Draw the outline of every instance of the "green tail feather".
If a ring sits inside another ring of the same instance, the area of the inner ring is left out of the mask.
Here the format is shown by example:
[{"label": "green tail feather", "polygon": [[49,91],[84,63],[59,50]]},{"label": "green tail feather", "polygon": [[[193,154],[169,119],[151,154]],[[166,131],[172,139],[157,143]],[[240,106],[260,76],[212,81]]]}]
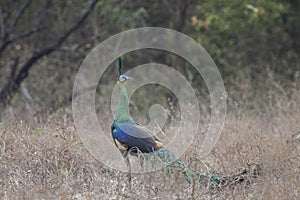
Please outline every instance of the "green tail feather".
[{"label": "green tail feather", "polygon": [[196,171],[192,168],[187,165],[184,161],[176,157],[176,155],[167,149],[165,148],[160,148],[160,149],[150,154],[145,158],[148,160],[153,162],[157,161],[157,157],[161,162],[166,163],[172,163],[164,169],[168,175],[169,174],[172,173],[174,169],[183,174],[183,178],[189,183],[191,184],[192,183],[194,179],[199,181],[201,182],[205,180],[207,180],[210,182],[219,184],[220,183],[225,183],[231,181],[242,180],[245,173],[246,175],[247,171],[248,170],[245,170],[233,176],[219,177],[221,176],[210,175],[202,173]]}]

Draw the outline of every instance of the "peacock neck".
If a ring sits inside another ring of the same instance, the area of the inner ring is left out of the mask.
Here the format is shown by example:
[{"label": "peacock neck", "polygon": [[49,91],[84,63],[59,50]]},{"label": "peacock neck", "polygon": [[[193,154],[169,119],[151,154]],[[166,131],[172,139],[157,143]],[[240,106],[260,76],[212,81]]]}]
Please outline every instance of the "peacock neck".
[{"label": "peacock neck", "polygon": [[118,107],[117,112],[115,116],[115,121],[118,122],[127,122],[131,121],[129,117],[129,110],[128,105],[129,107],[129,101],[126,89],[124,85],[125,84],[118,81],[120,95]]}]

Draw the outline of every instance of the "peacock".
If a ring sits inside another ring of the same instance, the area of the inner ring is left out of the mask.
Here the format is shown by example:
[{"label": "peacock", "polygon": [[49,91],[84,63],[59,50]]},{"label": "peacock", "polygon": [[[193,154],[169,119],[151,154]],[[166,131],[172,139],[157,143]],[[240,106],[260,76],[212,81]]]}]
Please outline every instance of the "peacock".
[{"label": "peacock", "polygon": [[[128,167],[129,172],[128,174],[129,182],[131,182],[131,167],[129,159],[129,154],[137,155],[139,153],[144,153],[148,155],[147,160],[151,160],[154,156],[164,163],[171,163],[172,167],[182,174],[184,179],[189,183],[192,183],[193,180],[198,179],[199,181],[206,180],[210,182],[218,184],[223,183],[230,181],[239,181],[244,179],[243,175],[247,173],[246,169],[239,173],[233,176],[223,177],[212,175],[210,175],[198,172],[191,167],[187,165],[184,161],[179,158],[172,152],[165,147],[161,139],[139,123],[132,120],[129,115],[129,101],[126,89],[124,84],[128,80],[132,79],[121,72],[122,64],[121,58],[119,58],[119,76],[117,80],[117,85],[118,85],[120,94],[118,107],[115,116],[114,120],[111,127],[111,131],[113,140],[116,146],[120,151],[125,160]],[[141,159],[141,165],[143,165],[143,159]]]}]

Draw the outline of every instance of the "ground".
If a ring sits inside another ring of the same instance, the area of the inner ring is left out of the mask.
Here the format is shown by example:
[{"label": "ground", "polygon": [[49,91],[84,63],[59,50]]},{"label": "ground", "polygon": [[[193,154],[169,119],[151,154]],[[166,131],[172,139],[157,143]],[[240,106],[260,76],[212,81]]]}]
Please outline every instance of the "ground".
[{"label": "ground", "polygon": [[[161,171],[144,174],[134,174],[131,190],[128,186],[126,174],[104,166],[87,152],[76,133],[76,128],[73,123],[71,112],[63,111],[64,115],[58,114],[49,119],[48,123],[32,125],[27,121],[2,122],[0,128],[0,172],[1,176],[0,183],[0,195],[6,199],[138,199],[142,198],[147,199],[297,199],[300,195],[299,183],[300,179],[300,156],[299,125],[300,117],[298,96],[289,101],[276,106],[272,105],[272,109],[260,115],[238,109],[228,113],[222,134],[218,142],[208,157],[200,159],[198,149],[202,138],[201,133],[181,159],[184,160],[196,169],[203,172],[210,172],[219,175],[231,175],[246,167],[251,170],[245,181],[240,183],[217,187],[208,184],[196,182],[190,185],[178,174],[167,175]],[[199,128],[205,129],[205,125]]]}]

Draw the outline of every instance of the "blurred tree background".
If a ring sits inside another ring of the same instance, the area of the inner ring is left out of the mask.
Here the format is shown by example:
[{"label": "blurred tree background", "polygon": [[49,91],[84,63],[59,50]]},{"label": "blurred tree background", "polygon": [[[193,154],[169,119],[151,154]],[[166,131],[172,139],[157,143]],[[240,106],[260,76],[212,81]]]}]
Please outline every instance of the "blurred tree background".
[{"label": "blurred tree background", "polygon": [[[30,116],[37,121],[46,120],[47,116],[61,108],[70,106],[74,79],[77,71],[84,58],[95,46],[109,37],[122,31],[138,27],[151,26],[168,28],[183,32],[197,41],[206,49],[217,65],[222,75],[228,94],[229,105],[234,102],[252,108],[254,104],[269,101],[274,89],[287,94],[299,87],[300,53],[300,2],[296,0],[278,0],[274,1],[260,0],[215,1],[199,0],[164,0],[160,1],[126,0],[67,0],[63,1],[55,0],[0,0],[0,112],[2,117],[7,115],[19,118]],[[124,55],[124,64],[128,69],[137,65],[149,62],[156,62],[166,64],[176,69],[186,76],[195,88],[199,88],[198,95],[207,92],[202,90],[203,81],[188,63],[174,55],[168,55],[158,51],[150,50],[144,50]],[[101,84],[108,87],[99,90],[100,99],[102,91],[112,90],[117,73],[114,67],[101,80]],[[162,89],[148,86],[147,90],[154,91],[158,94],[154,99],[160,99],[166,103],[165,99],[174,98]],[[142,107],[136,99],[134,106],[137,110]],[[107,103],[104,98],[99,100],[98,104]],[[136,94],[135,99],[144,97]]]}]

